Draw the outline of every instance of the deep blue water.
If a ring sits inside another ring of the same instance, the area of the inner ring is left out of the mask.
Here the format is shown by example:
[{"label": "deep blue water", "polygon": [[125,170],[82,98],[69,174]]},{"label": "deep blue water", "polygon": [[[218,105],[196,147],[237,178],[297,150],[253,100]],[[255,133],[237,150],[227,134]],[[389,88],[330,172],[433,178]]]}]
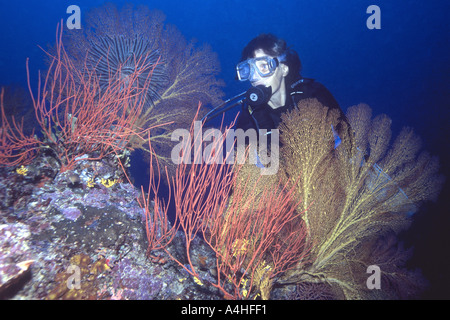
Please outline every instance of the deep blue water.
[{"label": "deep blue water", "polygon": [[[248,85],[235,81],[235,65],[245,44],[259,33],[270,32],[283,38],[299,53],[303,66],[302,76],[318,79],[331,91],[344,111],[350,106],[363,102],[371,106],[374,114],[385,113],[392,118],[394,133],[404,126],[412,126],[423,139],[426,149],[440,157],[443,173],[450,178],[450,125],[450,2],[443,0],[422,1],[414,0],[347,0],[339,1],[323,0],[245,1],[231,0],[156,0],[152,1],[132,1],[165,12],[166,22],[176,25],[187,39],[196,38],[201,43],[209,43],[214,51],[218,54],[222,69],[220,77],[226,82],[225,93],[227,98],[246,90]],[[45,47],[54,43],[56,23],[67,18],[66,8],[73,4],[80,6],[82,14],[91,8],[103,5],[103,1],[11,1],[0,0],[0,85],[17,84],[26,87],[25,61],[29,56],[32,77],[36,77],[38,69],[45,69],[44,55],[37,45]],[[448,239],[450,228],[449,182],[447,182],[437,204],[429,205],[419,213],[407,239],[417,247],[414,261],[434,283],[433,292],[428,296],[450,298],[450,243]],[[381,8],[381,30],[370,30],[366,27],[367,7],[374,4]],[[234,119],[234,113],[230,112],[227,119]],[[126,1],[114,1],[120,6]]]}]

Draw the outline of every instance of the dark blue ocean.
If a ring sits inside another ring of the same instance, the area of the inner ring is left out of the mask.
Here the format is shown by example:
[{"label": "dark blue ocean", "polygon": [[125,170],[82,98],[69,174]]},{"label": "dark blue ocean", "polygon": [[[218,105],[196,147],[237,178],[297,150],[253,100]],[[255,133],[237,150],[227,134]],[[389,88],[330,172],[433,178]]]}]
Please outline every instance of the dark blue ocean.
[{"label": "dark blue ocean", "polygon": [[[219,57],[221,68],[219,76],[225,83],[225,99],[247,90],[248,84],[235,80],[235,65],[239,61],[242,48],[259,33],[272,33],[286,40],[289,45],[298,52],[303,65],[302,76],[318,80],[329,89],[345,112],[348,107],[364,102],[372,108],[374,115],[385,113],[392,119],[393,137],[404,126],[411,126],[423,140],[425,149],[440,157],[442,173],[450,178],[450,2],[445,0],[397,0],[349,0],[339,1],[323,0],[245,1],[231,0],[155,0],[151,1],[132,1],[164,12],[167,23],[175,25],[188,40],[195,38],[200,43],[208,43]],[[55,43],[55,32],[57,23],[70,17],[66,12],[68,5],[79,5],[82,16],[92,8],[101,6],[104,2],[96,0],[22,1],[0,0],[0,86],[17,84],[27,88],[25,62],[29,57],[31,77],[36,79],[38,70],[46,70],[45,55],[38,46],[46,47]],[[415,217],[416,221],[405,236],[406,244],[415,246],[415,254],[411,262],[411,267],[420,267],[432,285],[425,298],[450,299],[450,182],[448,178],[437,203],[427,204]],[[371,14],[365,11],[371,4],[380,7],[380,29],[369,29],[366,23]],[[231,121],[238,110],[231,110],[225,117]],[[114,1],[120,8],[126,1]]]}]

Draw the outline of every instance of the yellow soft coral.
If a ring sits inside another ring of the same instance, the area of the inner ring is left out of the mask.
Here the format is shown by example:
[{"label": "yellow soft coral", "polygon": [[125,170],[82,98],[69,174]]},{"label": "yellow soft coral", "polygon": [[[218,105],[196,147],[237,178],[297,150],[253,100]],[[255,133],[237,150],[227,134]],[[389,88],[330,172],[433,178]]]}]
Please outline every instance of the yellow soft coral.
[{"label": "yellow soft coral", "polygon": [[22,165],[21,167],[16,169],[16,173],[20,175],[26,176],[28,171],[28,167],[27,169],[26,167]]},{"label": "yellow soft coral", "polygon": [[95,183],[93,178],[90,178],[87,182],[87,187],[92,188],[95,186]]},{"label": "yellow soft coral", "polygon": [[201,286],[203,286],[203,283],[198,277],[194,277],[194,282]]},{"label": "yellow soft coral", "polygon": [[109,188],[116,184],[119,181],[116,179],[112,180],[110,179],[106,179],[102,178],[101,181],[102,184],[107,188]]}]

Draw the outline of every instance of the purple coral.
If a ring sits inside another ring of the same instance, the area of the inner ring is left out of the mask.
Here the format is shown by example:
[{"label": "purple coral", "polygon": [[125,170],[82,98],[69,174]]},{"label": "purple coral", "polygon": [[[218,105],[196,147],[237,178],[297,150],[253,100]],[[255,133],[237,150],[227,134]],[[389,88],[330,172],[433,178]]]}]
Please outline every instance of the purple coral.
[{"label": "purple coral", "polygon": [[130,259],[124,258],[118,265],[116,271],[116,276],[114,284],[117,290],[123,289],[122,296],[124,299],[139,300],[143,300],[156,299],[158,294],[164,286],[166,286],[173,279],[164,279],[161,267],[153,268],[146,268],[142,266],[134,264]]},{"label": "purple coral", "polygon": [[74,207],[69,207],[62,210],[62,215],[63,213],[64,217],[73,221],[75,221],[81,216],[81,212],[78,208]]},{"label": "purple coral", "polygon": [[102,189],[92,188],[86,196],[85,194],[84,201],[85,205],[86,205],[98,208],[104,208],[108,203],[110,199],[110,195],[108,191],[104,189]]}]

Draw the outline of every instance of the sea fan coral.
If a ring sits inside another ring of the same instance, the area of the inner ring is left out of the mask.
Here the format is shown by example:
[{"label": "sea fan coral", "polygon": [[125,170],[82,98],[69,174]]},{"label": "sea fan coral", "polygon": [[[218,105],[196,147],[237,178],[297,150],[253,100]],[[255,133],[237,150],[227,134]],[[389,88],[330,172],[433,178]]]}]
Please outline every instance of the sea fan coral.
[{"label": "sea fan coral", "polygon": [[[96,71],[101,85],[105,85],[114,80],[114,76],[125,78],[134,70],[140,69],[140,82],[151,76],[151,82],[146,95],[146,103],[136,126],[144,128],[165,124],[152,131],[152,145],[160,161],[170,159],[171,142],[169,133],[172,128],[188,128],[199,102],[203,105],[218,104],[222,93],[220,88],[223,84],[215,78],[219,70],[219,64],[216,56],[208,46],[198,47],[192,42],[188,43],[174,26],[164,25],[165,16],[160,11],[152,11],[144,6],[135,7],[127,4],[119,11],[115,5],[107,4],[88,13],[83,30],[68,30],[65,35],[65,41],[68,45],[68,51],[80,68],[88,68]],[[146,139],[136,137],[132,142],[135,148],[140,148],[150,152]],[[167,160],[165,164],[170,164]]]},{"label": "sea fan coral", "polygon": [[[150,38],[162,32],[164,16],[159,12],[149,12],[148,10],[133,12],[128,5],[120,14],[111,3],[103,7],[92,11],[88,16],[83,34],[78,30],[68,30],[65,36],[68,46],[68,50],[80,68],[86,68],[96,71],[99,79],[99,84],[103,88],[117,77],[125,78],[136,70],[140,70],[140,76],[137,85],[142,86],[151,73],[152,80],[147,92],[146,99],[152,106],[155,101],[160,99],[159,92],[168,83],[167,67],[161,59],[160,46],[156,40]],[[139,21],[144,22],[139,25],[128,20],[135,18],[139,15]]]},{"label": "sea fan coral", "polygon": [[[304,199],[301,209],[306,211],[303,217],[310,231],[310,240],[313,247],[311,264],[305,268],[299,268],[285,277],[291,281],[324,282],[332,286],[338,297],[348,299],[371,298],[411,298],[421,288],[408,285],[415,282],[420,283],[418,274],[406,271],[402,259],[394,260],[393,256],[407,256],[403,249],[396,244],[396,234],[410,225],[412,215],[423,201],[435,198],[442,184],[442,178],[438,174],[438,161],[424,152],[418,155],[421,140],[409,129],[403,129],[390,148],[391,120],[384,114],[372,119],[371,110],[366,104],[349,108],[347,117],[354,132],[354,137],[342,136],[342,146],[334,150],[331,126],[338,116],[314,99],[300,102],[297,109],[283,117],[281,140],[283,144],[281,151],[287,178],[302,175],[297,185],[299,195]],[[368,278],[366,270],[369,265],[378,265],[381,270],[383,287],[376,294],[368,289],[364,280]],[[380,239],[390,239],[388,247],[397,248],[374,256],[375,252],[381,252]]]},{"label": "sea fan coral", "polygon": [[[136,85],[142,70],[136,70],[130,73],[127,78],[120,77],[121,69],[116,72],[120,75],[112,74],[114,80],[110,81],[102,88],[94,70],[85,69],[81,71],[74,65],[64,49],[61,39],[62,33],[58,25],[55,51],[54,55],[47,53],[51,61],[47,74],[44,79],[39,78],[37,96],[33,92],[30,82],[30,76],[27,62],[28,83],[37,120],[44,136],[45,141],[37,143],[52,150],[60,161],[62,172],[70,169],[86,155],[92,160],[99,160],[112,153],[123,153],[123,149],[129,149],[133,137],[142,135],[146,132],[138,130],[136,123],[142,111],[144,102],[142,98],[152,79],[147,77],[142,87]],[[9,129],[6,138],[16,144],[17,139],[13,130]],[[27,142],[20,127],[14,126],[21,135],[19,140]]]}]

